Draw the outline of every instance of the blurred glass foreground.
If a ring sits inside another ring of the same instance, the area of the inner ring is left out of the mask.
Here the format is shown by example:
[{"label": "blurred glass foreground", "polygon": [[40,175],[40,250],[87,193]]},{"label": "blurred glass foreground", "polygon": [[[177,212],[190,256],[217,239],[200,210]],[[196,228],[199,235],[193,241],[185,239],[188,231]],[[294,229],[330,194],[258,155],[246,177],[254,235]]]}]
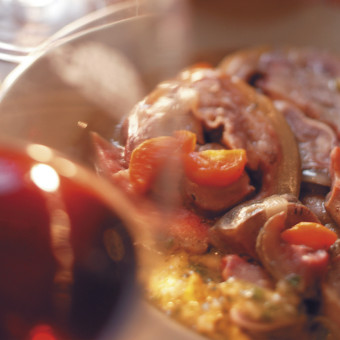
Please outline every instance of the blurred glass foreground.
[{"label": "blurred glass foreground", "polygon": [[0,0],[0,59],[6,60],[5,55],[24,55],[30,52],[39,44],[66,25],[88,14],[118,2],[122,2],[122,0]]},{"label": "blurred glass foreground", "polygon": [[32,340],[88,340],[99,339],[102,332],[106,329],[113,337],[127,318],[127,311],[135,294],[135,256],[131,237],[127,226],[131,224],[131,219],[127,222],[126,215],[130,210],[131,205],[118,190],[114,193],[115,189],[90,172],[60,155],[53,150],[42,145],[22,143],[0,139],[0,271],[2,279],[0,285],[0,339],[5,340],[15,339]]}]

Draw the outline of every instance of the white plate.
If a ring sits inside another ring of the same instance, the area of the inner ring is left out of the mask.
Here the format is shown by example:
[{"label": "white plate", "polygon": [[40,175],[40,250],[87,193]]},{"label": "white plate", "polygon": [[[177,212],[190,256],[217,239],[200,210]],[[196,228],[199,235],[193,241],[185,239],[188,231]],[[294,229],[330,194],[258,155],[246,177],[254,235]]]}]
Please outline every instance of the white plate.
[{"label": "white plate", "polygon": [[[310,45],[339,52],[338,35],[340,31],[340,7],[317,2],[260,0],[256,1],[215,1],[212,9],[211,2],[204,0],[192,0],[187,4],[195,7],[187,7],[182,4],[173,4],[172,10],[160,17],[146,14],[106,24],[52,44],[44,51],[32,56],[9,76],[4,84],[0,102],[0,134],[26,139],[56,148],[75,160],[87,164],[91,163],[89,131],[96,131],[108,139],[114,136],[117,123],[125,113],[158,82],[175,74],[178,70],[195,61],[217,62],[229,51],[245,46],[268,43],[275,44]],[[139,340],[174,340],[194,340],[200,337],[163,317],[143,302],[138,301],[135,315],[132,316],[134,326],[118,338],[125,340],[133,337]]]}]

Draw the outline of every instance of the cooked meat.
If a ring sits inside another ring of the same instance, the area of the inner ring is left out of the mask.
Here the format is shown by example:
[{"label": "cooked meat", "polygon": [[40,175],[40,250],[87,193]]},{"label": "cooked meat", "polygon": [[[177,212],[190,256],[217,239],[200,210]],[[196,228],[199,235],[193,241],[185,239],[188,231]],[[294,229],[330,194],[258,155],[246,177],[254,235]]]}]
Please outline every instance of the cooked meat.
[{"label": "cooked meat", "polygon": [[249,282],[253,283],[261,287],[268,288],[273,288],[273,284],[272,280],[262,267],[257,264],[250,263],[245,260],[238,255],[230,254],[232,255],[227,255],[222,258],[222,276],[224,280],[232,278],[238,279]]},{"label": "cooked meat", "polygon": [[301,158],[302,180],[315,183],[322,185],[329,186],[330,182],[329,168],[330,166],[330,154],[332,150],[338,143],[335,132],[327,125],[317,120],[308,118],[299,108],[285,101],[274,101],[275,107],[281,112],[282,112],[296,137],[298,144]]},{"label": "cooked meat", "polygon": [[336,56],[329,53],[308,48],[275,48],[263,47],[237,52],[229,56],[220,64],[220,68],[228,74],[236,76],[246,81],[276,102],[276,108],[283,112],[298,141],[302,163],[303,177],[304,181],[326,185],[330,185],[329,174],[329,152],[335,145],[339,145],[340,127],[340,59]]},{"label": "cooked meat", "polygon": [[339,88],[340,66],[340,59],[336,56],[323,51],[306,48],[279,48],[275,49],[265,48],[261,48],[242,52],[229,56],[221,63],[220,68],[226,71],[228,74],[237,75],[246,80],[252,80],[252,84],[273,99],[281,99],[293,103],[297,106],[308,116],[326,123],[334,129],[339,137],[340,135],[340,93]]},{"label": "cooked meat", "polygon": [[96,133],[91,134],[94,150],[95,164],[97,172],[102,175],[111,175],[117,173],[118,171],[126,169],[127,165],[124,159],[124,148],[117,143],[114,144],[109,142]]},{"label": "cooked meat", "polygon": [[327,225],[331,229],[337,229],[336,224],[330,215],[327,211],[325,207],[325,198],[329,191],[329,187],[318,185],[313,185],[310,183],[303,183],[301,189],[300,197],[299,198],[304,205],[315,214],[323,225]]},{"label": "cooked meat", "polygon": [[210,213],[210,215],[214,215],[222,213],[248,198],[250,198],[252,193],[254,192],[254,188],[250,183],[249,177],[244,173],[237,181],[224,187],[220,187],[205,185],[199,185],[186,178],[183,180],[182,187],[184,202],[186,205],[193,206],[197,208],[204,213]]},{"label": "cooked meat", "polygon": [[275,110],[270,103],[267,103],[262,96],[257,95],[249,88],[245,84],[233,80],[214,70],[208,69],[201,69],[187,74],[183,74],[184,78],[192,82],[192,86],[199,92],[199,104],[198,109],[194,113],[203,123],[208,133],[222,127],[222,133],[219,142],[227,147],[232,149],[239,148],[245,149],[247,153],[248,162],[247,166],[252,170],[261,172],[262,187],[261,196],[266,196],[277,191],[273,184],[278,173],[279,166],[282,161],[282,151],[279,138],[269,118],[270,112]]},{"label": "cooked meat", "polygon": [[258,107],[261,103],[255,94],[250,100],[246,89],[241,87],[230,78],[212,69],[205,69],[195,70],[191,72],[187,71],[181,74],[184,81],[188,81],[199,95],[199,102],[197,110],[194,111],[195,116],[199,118],[207,128],[208,131],[223,127],[223,131],[221,139],[221,143],[228,148],[242,148],[247,150],[248,158],[248,165],[252,170],[257,170],[261,163],[266,165],[269,169],[272,164],[279,161],[280,157],[280,146],[275,132],[264,112],[263,107]]},{"label": "cooked meat", "polygon": [[326,210],[337,224],[340,229],[340,213],[339,215],[340,207],[340,147],[335,147],[331,154],[331,167],[332,185],[331,190],[326,199],[325,206]]},{"label": "cooked meat", "polygon": [[340,228],[340,60],[326,53],[302,48],[272,49],[265,47],[236,53],[227,57],[218,68],[200,64],[184,70],[174,78],[160,84],[123,119],[121,127],[124,146],[109,143],[94,135],[97,158],[97,171],[119,185],[136,205],[136,218],[141,222],[134,232],[138,237],[137,245],[156,259],[159,267],[144,266],[142,277],[148,298],[169,315],[211,339],[318,339],[332,329],[322,322],[321,308],[332,323],[339,324],[340,302],[340,264],[336,229]]},{"label": "cooked meat", "polygon": [[170,135],[177,130],[187,130],[196,133],[198,141],[202,143],[204,142],[201,122],[193,115],[193,111],[197,108],[198,102],[198,93],[178,79],[174,79],[160,84],[152,93],[134,107],[132,111],[127,117],[123,124],[126,131],[125,156],[127,161],[129,161],[131,153],[135,147],[145,140],[153,137]]},{"label": "cooked meat", "polygon": [[246,150],[248,159],[247,168],[253,172],[257,182],[258,197],[264,197],[276,193],[292,192],[298,194],[299,172],[298,151],[293,137],[284,119],[275,109],[270,101],[263,96],[258,94],[243,82],[230,78],[222,72],[208,67],[194,67],[181,72],[176,79],[160,84],[155,91],[135,107],[124,123],[127,127],[125,156],[128,161],[133,149],[144,140],[155,136],[172,134],[174,130],[188,130],[196,133],[198,142],[202,145],[212,142],[218,143],[229,149],[241,148]]}]

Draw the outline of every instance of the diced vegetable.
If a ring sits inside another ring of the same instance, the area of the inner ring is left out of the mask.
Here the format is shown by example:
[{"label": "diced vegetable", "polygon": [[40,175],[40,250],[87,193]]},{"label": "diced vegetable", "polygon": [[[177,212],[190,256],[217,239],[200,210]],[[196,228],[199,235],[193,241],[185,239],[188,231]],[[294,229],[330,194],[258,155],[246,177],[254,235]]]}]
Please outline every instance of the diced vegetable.
[{"label": "diced vegetable", "polygon": [[239,179],[243,172],[247,161],[246,155],[246,151],[243,149],[223,150],[206,150],[198,152],[190,152],[184,159],[184,167],[186,175],[190,180],[200,185],[226,186],[234,182]]},{"label": "diced vegetable", "polygon": [[194,151],[195,149],[196,143],[197,141],[196,134],[193,133],[187,130],[178,130],[173,133],[174,138],[176,138],[176,139],[179,144],[181,149],[184,153],[188,153]]},{"label": "diced vegetable", "polygon": [[291,228],[284,230],[281,234],[282,239],[291,244],[301,245],[305,245],[311,248],[316,250],[321,249],[328,249],[337,239],[337,234],[331,230],[324,226],[318,223],[312,222],[300,222]]},{"label": "diced vegetable", "polygon": [[188,131],[176,131],[173,136],[162,136],[153,138],[146,140],[142,143],[132,152],[129,166],[130,180],[136,191],[142,194],[147,192],[162,168],[166,166],[167,163],[170,164],[171,160],[179,160],[182,154],[190,152],[194,149],[196,142],[196,135]]}]

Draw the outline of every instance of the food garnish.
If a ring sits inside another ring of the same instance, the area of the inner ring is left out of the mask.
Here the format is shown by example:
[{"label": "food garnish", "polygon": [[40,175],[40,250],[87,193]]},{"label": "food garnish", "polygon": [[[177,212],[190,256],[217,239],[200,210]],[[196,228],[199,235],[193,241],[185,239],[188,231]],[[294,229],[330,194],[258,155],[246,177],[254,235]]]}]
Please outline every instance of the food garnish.
[{"label": "food garnish", "polygon": [[284,230],[281,234],[282,239],[291,244],[301,245],[305,245],[315,250],[322,249],[329,249],[332,244],[338,239],[337,234],[333,231],[326,227],[321,224],[313,222],[301,222],[288,229]]},{"label": "food garnish", "polygon": [[234,182],[239,179],[243,172],[247,161],[246,157],[246,153],[244,149],[223,150],[205,150],[198,152],[193,152],[189,153],[184,156],[184,165],[185,173],[189,178],[192,181],[198,184],[204,185],[221,186],[226,186]]}]

